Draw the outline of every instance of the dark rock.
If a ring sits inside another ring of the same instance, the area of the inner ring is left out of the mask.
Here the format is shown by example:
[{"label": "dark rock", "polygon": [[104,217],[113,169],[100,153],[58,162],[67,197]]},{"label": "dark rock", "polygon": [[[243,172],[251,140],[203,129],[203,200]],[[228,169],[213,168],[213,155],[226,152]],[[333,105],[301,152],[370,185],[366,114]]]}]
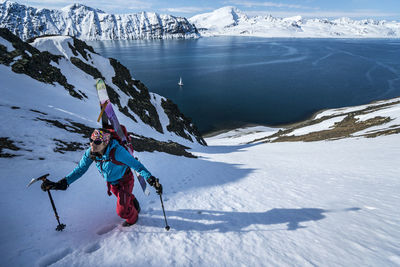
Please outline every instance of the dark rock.
[{"label": "dark rock", "polygon": [[[58,83],[64,87],[72,96],[82,100],[82,96],[74,90],[74,86],[68,83],[66,77],[61,72],[61,70],[51,65],[52,61],[57,63],[62,56],[52,55],[46,51],[42,52],[23,41],[13,34],[8,30],[4,28],[0,28],[0,36],[11,43],[15,49],[14,51],[8,52],[4,49],[4,46],[0,46],[0,63],[9,66],[13,61],[12,70],[17,73],[25,74],[41,82],[51,84]],[[22,57],[14,62],[14,58],[20,56]]]},{"label": "dark rock", "polygon": [[86,73],[92,76],[96,79],[99,78],[100,78],[104,80],[104,78],[98,69],[90,65],[85,63],[80,59],[76,57],[71,57],[70,59],[71,63]]},{"label": "dark rock", "polygon": [[[113,67],[115,71],[115,75],[112,79],[113,84],[117,85],[123,92],[131,97],[128,102],[129,109],[133,111],[143,122],[151,126],[159,132],[163,134],[163,130],[156,110],[150,100],[150,95],[147,88],[144,84],[137,80],[133,80],[130,73],[128,69],[115,59],[110,58],[110,62]],[[130,117],[132,117],[127,110],[122,108],[120,104],[119,100],[115,99],[117,95],[115,94],[112,98],[109,94],[111,102],[117,104],[121,112]]]},{"label": "dark rock", "polygon": [[61,123],[60,120],[56,120],[48,119],[37,117],[36,119],[46,122],[58,128],[65,130],[69,132],[77,133],[83,135],[84,138],[89,138],[93,132],[94,128],[88,127],[87,126],[80,123],[74,122],[70,120],[65,120],[68,122],[66,123]]},{"label": "dark rock", "polygon": [[73,36],[74,43],[73,47],[70,43],[68,43],[69,47],[72,51],[75,56],[78,56],[78,53],[82,55],[84,59],[88,61],[88,55],[89,57],[91,56],[87,54],[85,50],[87,50],[95,54],[97,54],[92,47],[88,45],[84,42],[74,37]]},{"label": "dark rock", "polygon": [[190,158],[198,158],[185,150],[190,148],[171,141],[167,142],[158,141],[152,138],[149,138],[142,136],[131,134],[132,143],[134,150],[140,152],[145,151],[150,152],[157,151],[179,156],[184,156]]},{"label": "dark rock", "polygon": [[31,109],[30,110],[30,111],[44,115],[48,115],[48,114],[37,110]]},{"label": "dark rock", "polygon": [[203,145],[207,145],[205,141],[202,137],[196,126],[192,123],[191,119],[186,117],[179,111],[178,106],[168,99],[164,100],[164,98],[161,103],[163,108],[169,119],[170,123],[167,127],[168,131],[173,132],[180,136],[193,142],[192,138],[185,132],[186,131],[193,134],[198,142]]},{"label": "dark rock", "polygon": [[68,142],[58,139],[52,139],[56,142],[56,146],[58,146],[52,150],[55,152],[57,152],[63,154],[68,151],[75,151],[84,150],[88,148],[87,144],[83,144],[78,142]]},{"label": "dark rock", "polygon": [[3,149],[7,149],[15,151],[17,151],[21,149],[15,145],[14,142],[7,137],[0,137],[0,158],[9,158],[17,156],[18,155],[7,153],[3,153]]}]

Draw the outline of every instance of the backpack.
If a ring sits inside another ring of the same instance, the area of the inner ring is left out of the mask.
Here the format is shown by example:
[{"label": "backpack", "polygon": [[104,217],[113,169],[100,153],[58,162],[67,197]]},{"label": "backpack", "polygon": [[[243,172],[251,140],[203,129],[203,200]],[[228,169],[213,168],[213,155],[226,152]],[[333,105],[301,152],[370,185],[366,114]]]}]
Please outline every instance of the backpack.
[{"label": "backpack", "polygon": [[[128,152],[131,150],[133,154],[133,147],[131,141],[131,139],[124,125],[120,125],[126,139],[126,143],[125,141],[124,143],[112,126],[108,126],[103,129],[111,134],[111,139],[117,140],[120,145],[125,148]],[[112,148],[109,155],[110,160],[113,164],[120,165],[125,165],[125,164],[115,159],[115,148]],[[131,169],[128,167],[124,175],[121,179],[122,181],[120,182],[124,182],[127,178],[129,180],[131,176]],[[107,181],[107,193],[110,197],[112,195],[111,190],[111,183]],[[127,194],[131,194],[133,193],[129,193]]]},{"label": "backpack", "polygon": [[[120,125],[126,139],[126,142],[123,142],[123,141],[119,136],[112,126],[109,126],[104,129],[111,134],[111,139],[117,140],[120,145],[125,148],[128,152],[130,151],[134,152],[133,147],[131,142],[131,138],[128,133],[125,126],[121,124],[122,125]],[[117,165],[125,165],[124,163],[120,162],[115,159],[115,149],[112,149],[110,152],[110,158],[111,162]]]}]

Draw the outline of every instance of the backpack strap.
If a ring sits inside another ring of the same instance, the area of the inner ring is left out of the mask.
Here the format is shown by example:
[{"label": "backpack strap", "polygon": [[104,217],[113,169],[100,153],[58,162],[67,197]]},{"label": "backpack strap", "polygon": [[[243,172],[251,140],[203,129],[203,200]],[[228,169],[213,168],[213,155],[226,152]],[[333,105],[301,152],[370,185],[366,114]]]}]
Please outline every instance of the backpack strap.
[{"label": "backpack strap", "polygon": [[112,163],[118,165],[127,165],[121,162],[116,160],[115,158],[115,154],[116,148],[114,148],[116,147],[112,148],[110,152],[109,157]]}]

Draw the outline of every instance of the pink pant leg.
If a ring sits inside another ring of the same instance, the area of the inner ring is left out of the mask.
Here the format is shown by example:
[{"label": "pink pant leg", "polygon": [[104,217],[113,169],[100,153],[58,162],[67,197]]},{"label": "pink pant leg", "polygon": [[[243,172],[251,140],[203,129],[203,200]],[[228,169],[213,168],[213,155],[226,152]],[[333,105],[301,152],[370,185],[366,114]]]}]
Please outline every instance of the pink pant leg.
[{"label": "pink pant leg", "polygon": [[138,218],[138,214],[133,202],[135,197],[132,192],[134,185],[134,181],[133,176],[132,178],[117,185],[111,185],[111,190],[114,195],[117,196],[117,204],[116,211],[119,216],[124,219],[129,223],[132,224],[136,222]]}]

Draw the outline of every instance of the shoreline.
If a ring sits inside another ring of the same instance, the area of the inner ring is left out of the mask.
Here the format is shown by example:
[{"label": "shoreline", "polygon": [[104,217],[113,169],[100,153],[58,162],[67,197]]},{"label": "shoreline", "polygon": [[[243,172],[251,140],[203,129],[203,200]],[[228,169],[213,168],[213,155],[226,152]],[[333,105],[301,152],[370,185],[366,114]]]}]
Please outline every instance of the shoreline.
[{"label": "shoreline", "polygon": [[296,127],[302,124],[306,123],[315,119],[317,115],[318,115],[328,110],[333,110],[347,108],[360,106],[373,104],[381,102],[395,99],[400,97],[394,97],[392,98],[385,99],[379,100],[375,100],[365,104],[350,106],[339,107],[333,108],[322,109],[315,112],[309,117],[303,120],[296,122],[286,124],[278,125],[256,124],[252,123],[244,124],[243,126],[237,127],[225,128],[209,132],[202,134],[203,139],[204,138],[209,138],[238,129],[243,129],[253,127],[258,127],[258,126],[271,128],[278,129],[287,129]]},{"label": "shoreline", "polygon": [[286,129],[293,128],[313,120],[320,114],[328,110],[332,110],[346,108],[355,107],[372,104],[384,101],[395,99],[400,97],[394,97],[392,98],[385,99],[379,100],[375,100],[365,104],[352,106],[339,107],[335,108],[328,108],[319,110],[315,112],[309,117],[303,120],[291,123],[284,124],[280,125],[275,125],[259,124],[251,123],[243,124],[245,125],[239,127],[225,128],[209,132],[202,134],[202,137],[205,138],[215,137],[215,136],[235,130],[240,129],[244,129],[252,127],[258,127],[258,126],[271,128],[276,129]]},{"label": "shoreline", "polygon": [[[300,121],[279,125],[272,125],[262,124],[248,123],[241,125],[243,126],[235,127],[223,128],[201,134],[203,138],[207,138],[214,137],[221,134],[238,129],[243,129],[253,127],[266,127],[276,129],[285,129],[292,128],[309,121],[313,120],[319,114],[325,111],[331,109],[324,109],[314,112],[312,115],[305,119]],[[381,101],[383,100],[377,100],[379,101],[374,101],[368,104],[371,104],[375,102]],[[338,107],[341,108],[346,108],[344,107]],[[336,109],[338,108],[334,108],[332,109]]]}]

